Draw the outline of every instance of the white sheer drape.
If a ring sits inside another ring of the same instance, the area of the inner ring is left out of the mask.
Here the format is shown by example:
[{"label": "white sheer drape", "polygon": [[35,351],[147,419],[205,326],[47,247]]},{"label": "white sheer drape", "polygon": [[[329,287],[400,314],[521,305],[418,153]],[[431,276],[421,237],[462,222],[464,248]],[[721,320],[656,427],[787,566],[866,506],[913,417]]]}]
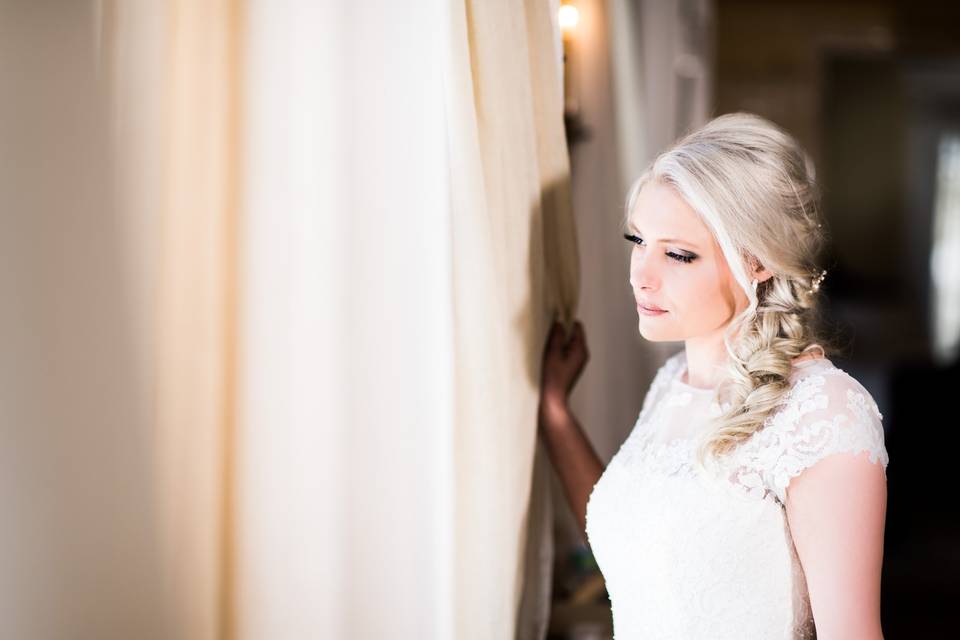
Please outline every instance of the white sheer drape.
[{"label": "white sheer drape", "polygon": [[239,483],[239,627],[246,638],[349,637],[445,637],[452,633],[454,560],[452,437],[453,390],[450,192],[442,76],[448,20],[437,4],[251,2],[248,34],[245,268],[245,369]]},{"label": "white sheer drape", "polygon": [[[525,541],[534,457],[539,355],[550,305],[569,319],[576,296],[576,264],[552,25],[547,6],[502,7],[474,1],[463,4],[368,2],[347,7],[254,1],[249,17],[246,273],[245,388],[240,462],[239,627],[245,637],[332,637],[505,638],[514,634],[523,590]],[[519,620],[544,630],[543,599]]]},{"label": "white sheer drape", "polygon": [[0,8],[0,78],[11,93],[1,109],[5,271],[3,438],[4,507],[2,637],[57,638],[494,638],[543,636],[549,611],[549,505],[534,485],[540,354],[550,315],[571,321],[577,305],[578,274],[552,4],[532,0],[507,7],[479,1],[407,3],[286,0],[79,0],[74,3],[9,3]]}]

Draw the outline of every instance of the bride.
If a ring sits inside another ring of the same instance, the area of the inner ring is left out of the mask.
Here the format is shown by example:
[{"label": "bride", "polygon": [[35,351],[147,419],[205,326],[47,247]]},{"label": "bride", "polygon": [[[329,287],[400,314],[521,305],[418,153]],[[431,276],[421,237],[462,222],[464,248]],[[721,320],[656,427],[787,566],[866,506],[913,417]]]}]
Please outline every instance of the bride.
[{"label": "bride", "polygon": [[758,116],[740,113],[719,116],[660,154],[632,187],[627,198],[624,238],[633,244],[629,280],[636,300],[640,335],[651,341],[684,341],[684,348],[667,359],[653,378],[632,431],[605,469],[569,408],[568,397],[589,357],[582,323],[576,322],[568,336],[555,322],[543,351],[538,429],[607,584],[616,639],[881,639],[880,586],[886,504],[886,453],[881,414],[868,390],[828,358],[833,348],[815,330],[818,290],[825,273],[814,264],[825,239],[812,163],[790,135]]}]

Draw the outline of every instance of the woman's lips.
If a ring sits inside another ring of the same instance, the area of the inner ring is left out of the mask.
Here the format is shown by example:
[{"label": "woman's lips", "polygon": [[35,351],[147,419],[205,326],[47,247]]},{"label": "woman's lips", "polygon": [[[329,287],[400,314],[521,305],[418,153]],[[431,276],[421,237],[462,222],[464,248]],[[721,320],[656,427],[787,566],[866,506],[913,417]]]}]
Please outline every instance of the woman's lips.
[{"label": "woman's lips", "polygon": [[637,305],[638,312],[644,315],[653,316],[658,316],[668,312],[668,311],[654,307],[649,307],[639,303]]}]

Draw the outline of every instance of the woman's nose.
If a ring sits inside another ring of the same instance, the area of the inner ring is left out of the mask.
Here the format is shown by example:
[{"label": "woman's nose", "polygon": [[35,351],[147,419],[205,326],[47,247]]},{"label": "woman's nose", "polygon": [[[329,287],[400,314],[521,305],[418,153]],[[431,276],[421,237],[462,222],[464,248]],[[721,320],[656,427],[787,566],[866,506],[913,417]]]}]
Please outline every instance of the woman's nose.
[{"label": "woman's nose", "polygon": [[654,256],[647,252],[638,250],[634,250],[631,258],[630,283],[634,290],[658,290],[660,282],[660,276],[654,263]]}]

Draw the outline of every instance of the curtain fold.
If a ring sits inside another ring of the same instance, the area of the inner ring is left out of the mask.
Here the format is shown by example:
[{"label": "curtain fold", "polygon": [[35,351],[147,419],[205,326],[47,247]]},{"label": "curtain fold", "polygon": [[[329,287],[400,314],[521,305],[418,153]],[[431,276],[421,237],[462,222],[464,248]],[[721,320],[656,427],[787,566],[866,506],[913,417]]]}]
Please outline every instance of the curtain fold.
[{"label": "curtain fold", "polygon": [[144,418],[150,434],[150,465],[141,471],[151,479],[152,500],[141,508],[157,518],[153,539],[159,561],[157,601],[145,605],[157,611],[163,622],[156,636],[195,639],[235,637],[234,619],[235,555],[235,468],[239,364],[241,179],[243,7],[239,0],[104,2],[99,2],[97,31],[100,41],[98,67],[110,88],[113,147],[118,158],[114,179],[115,193],[126,235],[126,271],[134,303],[130,317],[150,411]]},{"label": "curtain fold", "polygon": [[[457,637],[545,638],[549,618],[552,569],[552,514],[549,489],[549,469],[535,432],[540,356],[548,324],[554,315],[569,326],[575,316],[579,284],[579,261],[570,196],[570,176],[562,116],[563,102],[556,16],[550,3],[526,2],[522,13],[484,2],[465,2],[465,21],[455,23],[453,40],[470,43],[468,59],[461,48],[451,78],[472,78],[472,104],[464,100],[470,95],[458,90],[454,111],[461,128],[451,127],[451,155],[476,159],[466,164],[464,178],[453,172],[455,201],[453,211],[456,366],[457,395],[456,434],[458,509],[457,547],[460,560],[457,608],[462,620]],[[479,237],[488,242],[491,259],[478,262],[457,247],[476,242]],[[485,627],[476,626],[483,610],[504,612]],[[499,461],[512,476],[503,479],[489,473],[491,461]],[[508,591],[490,589],[496,584],[511,586]],[[493,425],[503,426],[499,433],[490,432]],[[477,483],[485,474],[493,482]],[[468,131],[462,143],[455,137]]]},{"label": "curtain fold", "polygon": [[156,439],[162,564],[166,570],[163,585],[171,623],[179,639],[232,637],[233,507],[237,375],[238,265],[240,138],[241,11],[239,2],[228,0],[198,2],[177,0],[167,3],[166,62],[163,75],[161,187],[156,290]]},{"label": "curtain fold", "polygon": [[259,0],[104,3],[106,54],[118,92],[118,115],[129,119],[121,142],[132,165],[121,173],[127,213],[139,239],[140,342],[143,364],[152,370],[155,497],[167,636],[180,638],[299,638],[303,637],[544,638],[549,617],[552,541],[549,469],[536,437],[540,355],[551,317],[573,322],[579,293],[579,262],[564,135],[555,3],[360,3]]}]

